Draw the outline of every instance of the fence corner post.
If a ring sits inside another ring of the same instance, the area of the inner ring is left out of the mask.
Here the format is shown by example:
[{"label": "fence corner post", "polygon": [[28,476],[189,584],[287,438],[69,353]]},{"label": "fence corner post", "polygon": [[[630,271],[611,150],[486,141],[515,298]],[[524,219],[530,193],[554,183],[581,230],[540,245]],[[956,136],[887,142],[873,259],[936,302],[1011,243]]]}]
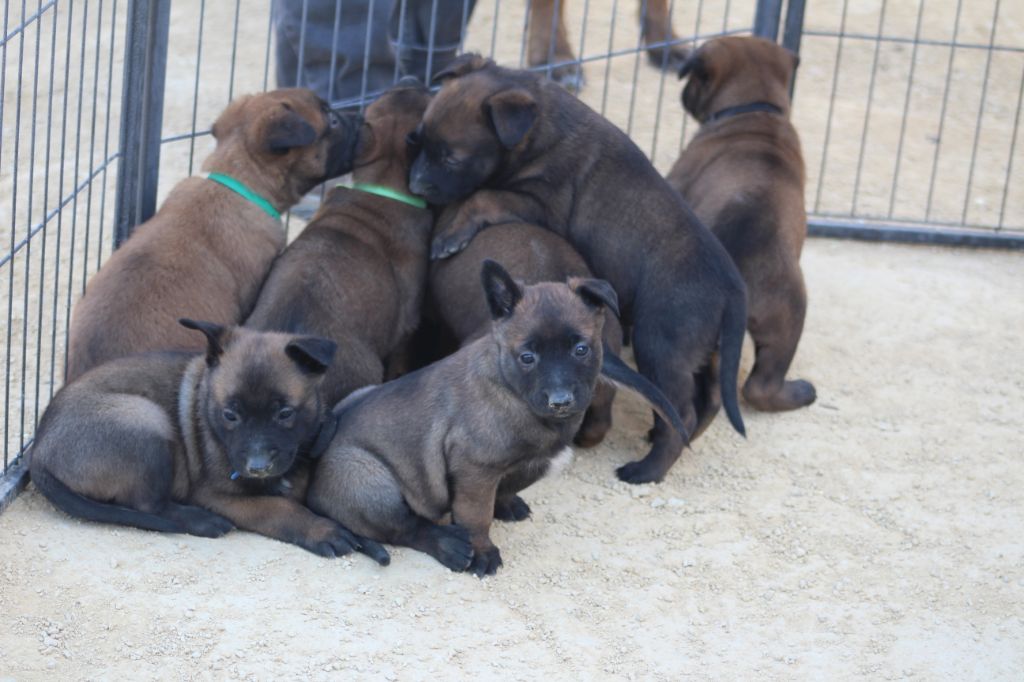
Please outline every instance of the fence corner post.
[{"label": "fence corner post", "polygon": [[128,3],[121,118],[119,140],[119,159],[113,236],[115,249],[129,237],[135,226],[155,214],[158,179],[170,8],[170,0],[148,0]]},{"label": "fence corner post", "polygon": [[756,7],[753,33],[756,36],[773,41],[777,40],[782,10],[782,0],[757,0]]}]

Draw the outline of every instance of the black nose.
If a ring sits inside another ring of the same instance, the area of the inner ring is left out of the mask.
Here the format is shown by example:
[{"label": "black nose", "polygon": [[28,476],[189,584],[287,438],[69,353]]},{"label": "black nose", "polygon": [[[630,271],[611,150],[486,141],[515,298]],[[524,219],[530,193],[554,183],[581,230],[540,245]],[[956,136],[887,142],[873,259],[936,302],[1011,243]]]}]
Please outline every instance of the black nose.
[{"label": "black nose", "polygon": [[279,452],[278,448],[269,448],[259,453],[251,456],[247,458],[246,467],[249,474],[257,476],[269,472],[273,467],[275,458],[278,456]]},{"label": "black nose", "polygon": [[572,392],[564,390],[557,390],[548,394],[548,406],[553,409],[560,410],[570,407],[574,402],[574,397]]}]

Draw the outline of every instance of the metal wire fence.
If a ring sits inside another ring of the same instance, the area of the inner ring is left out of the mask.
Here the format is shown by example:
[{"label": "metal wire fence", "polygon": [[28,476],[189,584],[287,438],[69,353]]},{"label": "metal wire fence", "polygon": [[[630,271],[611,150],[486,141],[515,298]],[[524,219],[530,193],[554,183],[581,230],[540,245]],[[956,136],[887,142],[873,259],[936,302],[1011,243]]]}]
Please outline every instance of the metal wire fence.
[{"label": "metal wire fence", "polygon": [[[318,87],[336,106],[362,106],[407,70],[435,73],[439,62],[459,49],[479,51],[506,65],[536,68],[552,77],[573,69],[582,73],[581,98],[632,136],[660,170],[667,171],[696,127],[683,113],[670,49],[725,34],[757,33],[783,42],[803,55],[795,92],[794,121],[802,136],[808,172],[807,203],[814,232],[833,235],[1024,246],[1024,183],[1019,134],[1024,81],[1024,2],[946,0],[814,0],[749,0],[328,0],[136,1],[125,0],[10,0],[4,8],[0,76],[0,243],[0,303],[6,310],[6,327],[0,335],[4,363],[2,508],[24,481],[25,455],[41,412],[62,381],[70,309],[113,247],[151,213],[176,181],[196,172],[212,146],[209,126],[228,101],[240,94],[292,84]],[[641,32],[638,16],[667,11],[673,31]],[[566,46],[556,46],[558,14],[564,14]],[[530,46],[531,29],[551,40]],[[294,234],[302,221],[290,215],[286,223]]]}]

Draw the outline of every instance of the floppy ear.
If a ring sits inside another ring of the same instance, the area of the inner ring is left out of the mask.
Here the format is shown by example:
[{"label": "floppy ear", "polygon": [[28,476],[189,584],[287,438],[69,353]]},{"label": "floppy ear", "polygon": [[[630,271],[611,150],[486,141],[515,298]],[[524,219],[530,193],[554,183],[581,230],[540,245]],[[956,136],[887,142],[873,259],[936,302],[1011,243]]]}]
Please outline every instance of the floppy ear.
[{"label": "floppy ear", "polygon": [[522,141],[533,126],[538,116],[538,106],[536,101],[528,91],[520,88],[514,88],[497,93],[488,99],[484,104],[485,112],[489,118],[503,146],[507,149],[512,149]]},{"label": "floppy ear", "polygon": [[705,70],[700,49],[691,52],[683,62],[680,67],[677,76],[681,80],[692,73],[701,77]]},{"label": "floppy ear", "polygon": [[494,63],[492,60],[484,58],[478,53],[466,53],[451,61],[446,67],[434,75],[430,82],[435,83],[441,83],[450,78],[457,78],[467,74],[484,68]]},{"label": "floppy ear", "polygon": [[800,63],[800,57],[798,54],[787,48],[786,51],[790,56],[793,62],[792,67],[794,74]]},{"label": "floppy ear", "polygon": [[211,368],[217,365],[220,357],[224,352],[223,347],[226,337],[227,328],[214,323],[202,321],[198,321],[186,318],[180,318],[179,323],[186,328],[202,332],[207,337],[206,364]]},{"label": "floppy ear", "polygon": [[303,372],[315,375],[321,375],[325,373],[333,361],[338,345],[332,340],[311,336],[295,338],[285,346],[285,354],[299,366]]},{"label": "floppy ear", "polygon": [[266,126],[265,137],[265,144],[269,152],[276,154],[283,154],[291,149],[309,145],[317,139],[317,133],[313,127],[297,113],[289,108],[285,108],[283,114],[277,116]]},{"label": "floppy ear", "polygon": [[511,316],[515,306],[522,298],[522,290],[504,268],[493,260],[485,259],[482,266],[481,277],[486,299],[493,319],[495,320]]},{"label": "floppy ear", "polygon": [[610,283],[602,279],[586,278],[570,278],[569,283],[570,288],[590,306],[597,308],[608,307],[617,317],[620,315],[617,295]]}]

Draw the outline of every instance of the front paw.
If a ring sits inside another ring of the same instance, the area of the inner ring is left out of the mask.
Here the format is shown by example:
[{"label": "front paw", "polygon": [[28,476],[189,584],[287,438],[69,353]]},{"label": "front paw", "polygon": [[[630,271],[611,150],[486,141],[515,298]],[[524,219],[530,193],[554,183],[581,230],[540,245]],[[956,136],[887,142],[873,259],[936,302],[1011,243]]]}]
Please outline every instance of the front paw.
[{"label": "front paw", "polygon": [[634,484],[653,483],[660,482],[664,476],[664,472],[651,471],[649,466],[645,464],[645,460],[630,462],[616,470],[617,477],[624,482]]},{"label": "front paw", "polygon": [[302,542],[296,543],[304,548],[318,555],[329,558],[333,558],[346,555],[361,548],[361,544],[355,535],[337,523],[324,519],[323,523],[319,523]]},{"label": "front paw", "polygon": [[494,514],[494,518],[502,521],[515,522],[524,520],[530,516],[531,510],[529,506],[522,498],[517,495],[510,496],[496,499]]},{"label": "front paw", "polygon": [[471,228],[462,228],[441,234],[435,237],[432,243],[430,256],[431,260],[440,260],[451,257],[465,249],[469,244],[478,230]]},{"label": "front paw", "polygon": [[494,575],[499,567],[503,565],[499,549],[493,546],[483,550],[475,550],[472,561],[469,566],[468,571],[481,578],[487,575]]}]

